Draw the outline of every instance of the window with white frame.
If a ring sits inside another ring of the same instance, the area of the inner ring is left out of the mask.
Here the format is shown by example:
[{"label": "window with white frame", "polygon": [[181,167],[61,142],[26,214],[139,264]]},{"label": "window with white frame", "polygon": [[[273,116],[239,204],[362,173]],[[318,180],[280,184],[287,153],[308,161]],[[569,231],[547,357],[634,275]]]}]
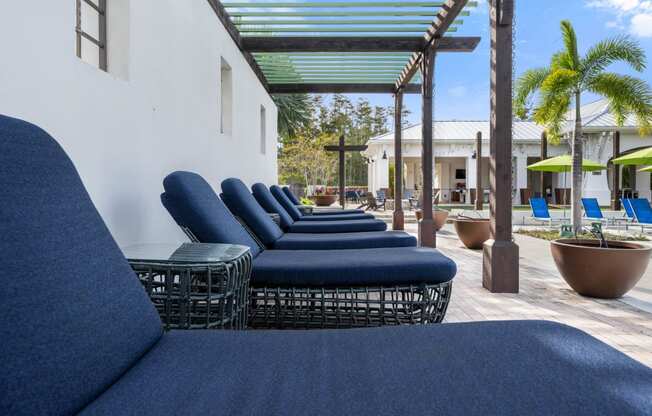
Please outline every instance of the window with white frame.
[{"label": "window with white frame", "polygon": [[266,140],[267,142],[266,135],[266,110],[265,108],[262,104],[260,107],[260,150],[262,154],[266,154]]},{"label": "window with white frame", "polygon": [[221,57],[220,86],[220,133],[228,135],[231,135],[232,131],[233,105],[233,76],[231,67],[225,59]]}]

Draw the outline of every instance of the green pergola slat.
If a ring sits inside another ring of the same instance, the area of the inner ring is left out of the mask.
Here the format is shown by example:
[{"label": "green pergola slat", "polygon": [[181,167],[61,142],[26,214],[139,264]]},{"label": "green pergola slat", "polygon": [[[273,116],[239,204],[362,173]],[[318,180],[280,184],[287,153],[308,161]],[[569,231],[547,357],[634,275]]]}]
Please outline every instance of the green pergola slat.
[{"label": "green pergola slat", "polygon": [[271,28],[267,27],[263,28],[241,28],[238,30],[242,33],[273,33],[296,32],[304,32],[319,33],[317,32],[329,33],[333,32],[350,33],[368,32],[377,33],[424,33],[429,27],[425,25],[423,26],[387,27],[341,27],[331,28],[322,27],[280,28]]},{"label": "green pergola slat", "polygon": [[[359,69],[361,70],[371,68],[370,65],[357,65],[335,64],[320,64],[318,65],[258,65],[264,70],[295,70],[302,71],[307,70],[307,71],[321,68],[328,69],[343,69],[348,70]],[[405,64],[395,65],[381,65],[373,64],[371,67],[381,69],[387,70],[391,69],[400,71],[404,68]]]},{"label": "green pergola slat", "polygon": [[[433,21],[430,19],[398,19],[394,20],[388,19],[379,19],[368,20],[354,19],[350,20],[346,19],[328,20],[307,20],[303,19],[295,20],[285,20],[240,20],[234,22],[236,26],[245,26],[254,25],[265,26],[288,25],[416,25],[430,25]],[[457,20],[453,23],[461,26],[463,24],[463,20]]]},{"label": "green pergola slat", "polygon": [[332,17],[344,16],[359,17],[366,16],[370,17],[377,16],[412,16],[416,17],[433,16],[433,10],[413,11],[402,11],[398,10],[394,11],[334,11],[317,11],[313,12],[297,11],[260,11],[236,11],[229,13],[233,17]]},{"label": "green pergola slat", "polygon": [[326,1],[322,2],[221,2],[225,8],[277,8],[343,8],[386,7],[411,8],[418,7],[439,7],[443,6],[443,1],[397,1],[367,2],[353,1],[347,2],[335,1]]}]

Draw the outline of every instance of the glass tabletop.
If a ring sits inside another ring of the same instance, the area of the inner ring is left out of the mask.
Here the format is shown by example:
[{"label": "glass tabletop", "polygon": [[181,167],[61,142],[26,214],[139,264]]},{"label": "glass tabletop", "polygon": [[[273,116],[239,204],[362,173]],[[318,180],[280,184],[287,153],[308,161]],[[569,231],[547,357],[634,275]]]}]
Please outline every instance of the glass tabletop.
[{"label": "glass tabletop", "polygon": [[177,264],[186,263],[190,264],[203,263],[228,262],[237,259],[249,251],[249,247],[239,245],[223,244],[192,243],[163,244],[142,244],[126,246],[121,248],[124,255],[129,261],[133,261],[159,263],[172,263]]}]

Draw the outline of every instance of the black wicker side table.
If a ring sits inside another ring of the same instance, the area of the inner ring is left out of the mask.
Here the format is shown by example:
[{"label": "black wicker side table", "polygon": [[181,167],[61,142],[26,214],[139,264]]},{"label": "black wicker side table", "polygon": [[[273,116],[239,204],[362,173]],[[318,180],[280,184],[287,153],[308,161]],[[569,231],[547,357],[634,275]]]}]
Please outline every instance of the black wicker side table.
[{"label": "black wicker side table", "polygon": [[147,244],[130,246],[123,248],[123,253],[136,273],[159,313],[165,329],[246,329],[248,315],[249,287],[252,260],[249,248],[245,246],[222,244],[184,243],[182,244]]}]

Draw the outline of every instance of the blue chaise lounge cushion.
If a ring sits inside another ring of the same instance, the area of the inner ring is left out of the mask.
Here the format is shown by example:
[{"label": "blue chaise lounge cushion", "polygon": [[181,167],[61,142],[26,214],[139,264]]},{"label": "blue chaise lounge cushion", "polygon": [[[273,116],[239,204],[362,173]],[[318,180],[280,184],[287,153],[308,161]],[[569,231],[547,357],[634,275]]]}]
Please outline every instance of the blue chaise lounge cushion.
[{"label": "blue chaise lounge cushion", "polygon": [[376,218],[371,214],[362,212],[360,213],[338,213],[330,215],[303,215],[282,190],[282,188],[277,185],[272,185],[270,188],[271,193],[288,213],[296,221],[331,221],[354,220],[370,220]]},{"label": "blue chaise lounge cushion", "polygon": [[219,198],[213,189],[200,175],[190,172],[177,171],[170,174],[163,181],[165,193],[161,198],[164,205],[171,215],[180,226],[189,228],[194,235],[202,242],[246,245],[251,249],[252,257],[258,255],[260,249],[257,243],[242,226]]},{"label": "blue chaise lounge cushion", "polygon": [[295,221],[274,197],[266,186],[261,183],[257,183],[252,186],[252,193],[257,202],[269,213],[277,213],[280,217],[281,226],[286,232],[295,222]]},{"label": "blue chaise lounge cushion", "polygon": [[364,416],[391,415],[542,416],[649,415],[652,408],[652,370],[581,331],[564,325],[542,321],[505,321],[321,331],[175,331],[168,333],[144,359],[87,409],[86,415],[130,414],[147,416],[172,414],[181,415],[351,415]]},{"label": "blue chaise lounge cushion", "polygon": [[158,340],[162,333],[160,319],[138,280],[116,244],[89,197],[73,164],[55,140],[40,128],[26,122],[0,115],[0,262],[2,269],[2,281],[0,285],[0,414],[9,415],[73,414],[85,407],[134,365]]},{"label": "blue chaise lounge cushion", "polygon": [[300,201],[291,191],[287,186],[286,186],[282,188],[282,190],[290,200],[293,204],[298,205],[302,205]]},{"label": "blue chaise lounge cushion", "polygon": [[403,247],[416,247],[417,243],[417,239],[413,236],[401,231],[381,231],[377,232],[343,233],[323,233],[319,234],[299,233],[288,233],[274,243],[273,249],[290,250],[330,250],[353,249],[376,248]]},{"label": "blue chaise lounge cushion", "polygon": [[[336,215],[359,214],[364,214],[365,212],[360,209],[330,209],[332,210],[317,211],[312,213],[313,216],[327,215]],[[287,186],[282,187],[283,192],[294,205],[303,205],[296,197]]]},{"label": "blue chaise lounge cushion", "polygon": [[327,250],[319,251],[303,250],[297,251],[287,250],[269,250],[262,253],[254,263],[252,275],[252,284],[259,286],[266,285],[313,287],[385,286],[428,283],[435,284],[450,281],[456,275],[456,264],[450,259],[431,248],[385,248],[350,250]]}]

